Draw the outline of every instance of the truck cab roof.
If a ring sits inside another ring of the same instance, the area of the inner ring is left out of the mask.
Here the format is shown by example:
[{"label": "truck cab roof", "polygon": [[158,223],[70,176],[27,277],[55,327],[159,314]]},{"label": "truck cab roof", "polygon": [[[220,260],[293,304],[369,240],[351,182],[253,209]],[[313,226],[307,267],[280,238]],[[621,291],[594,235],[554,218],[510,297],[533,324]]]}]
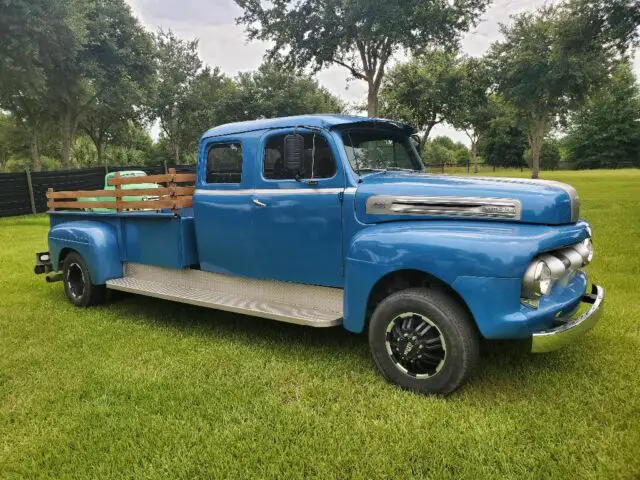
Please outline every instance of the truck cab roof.
[{"label": "truck cab roof", "polygon": [[203,135],[202,139],[221,136],[237,134],[254,131],[296,127],[308,127],[330,129],[342,126],[360,124],[370,126],[382,126],[389,129],[400,130],[410,135],[415,132],[414,128],[409,125],[385,119],[333,114],[316,114],[314,115],[303,115],[229,123],[215,127],[209,130]]}]

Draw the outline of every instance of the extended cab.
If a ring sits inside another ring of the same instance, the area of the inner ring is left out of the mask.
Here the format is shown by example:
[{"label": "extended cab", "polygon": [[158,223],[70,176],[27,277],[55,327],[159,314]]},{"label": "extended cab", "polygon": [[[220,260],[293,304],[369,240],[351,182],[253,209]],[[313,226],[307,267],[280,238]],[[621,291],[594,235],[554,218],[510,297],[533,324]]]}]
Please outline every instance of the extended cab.
[{"label": "extended cab", "polygon": [[[583,269],[592,259],[591,227],[579,217],[579,200],[574,188],[559,182],[501,178],[456,177],[427,174],[411,139],[412,127],[386,120],[334,115],[310,115],[221,125],[206,132],[200,141],[195,188],[181,191],[193,196],[160,205],[158,211],[113,212],[59,211],[51,199],[49,251],[37,254],[36,273],[49,273],[49,280],[62,280],[68,300],[80,307],[103,302],[107,288],[315,327],[342,326],[353,333],[367,331],[374,362],[387,379],[408,389],[431,393],[450,393],[467,380],[478,362],[479,339],[531,339],[533,352],[547,352],[568,343],[594,325],[603,305],[604,289],[590,283]],[[171,185],[165,193],[172,200],[179,190]],[[67,201],[63,208],[75,207]]]}]

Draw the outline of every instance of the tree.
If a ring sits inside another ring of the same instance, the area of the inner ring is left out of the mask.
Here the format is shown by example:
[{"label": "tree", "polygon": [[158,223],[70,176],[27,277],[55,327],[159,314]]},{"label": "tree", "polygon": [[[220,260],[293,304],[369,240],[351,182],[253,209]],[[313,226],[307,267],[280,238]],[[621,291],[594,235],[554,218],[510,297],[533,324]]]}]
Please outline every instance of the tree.
[{"label": "tree", "polygon": [[460,68],[460,60],[455,53],[432,50],[415,57],[406,63],[397,65],[389,72],[381,93],[382,106],[381,110],[384,116],[403,121],[412,125],[423,133],[422,143],[427,141],[433,127],[452,118],[458,106],[458,101],[462,84],[462,72]]},{"label": "tree", "polygon": [[423,147],[424,154],[423,157],[424,163],[428,165],[442,165],[446,164],[453,165],[469,165],[470,153],[468,148],[460,142],[456,143],[451,139],[445,136],[440,136],[426,142]]},{"label": "tree", "polygon": [[517,16],[511,26],[502,28],[505,39],[493,45],[490,57],[497,75],[499,91],[515,106],[521,123],[527,135],[532,157],[532,178],[538,178],[540,169],[540,156],[543,140],[557,118],[564,116],[583,101],[590,89],[605,77],[611,64],[637,36],[636,28],[640,18],[637,1],[621,0],[572,0],[559,6],[545,6],[534,13],[525,13]]},{"label": "tree", "polygon": [[93,42],[90,48],[103,63],[93,99],[80,121],[81,128],[91,139],[96,147],[98,164],[104,164],[104,152],[107,144],[116,142],[118,134],[128,130],[128,122],[133,121],[141,122],[144,107],[148,101],[153,73],[152,42],[149,36],[120,1],[104,2],[101,12],[95,12],[92,29],[108,41]]},{"label": "tree", "polygon": [[494,102],[489,99],[489,89],[491,85],[491,80],[487,66],[483,61],[472,58],[466,58],[460,65],[460,80],[459,95],[457,99],[456,106],[449,120],[452,126],[465,132],[471,143],[471,156],[474,167],[474,173],[478,172],[477,159],[478,161],[477,145],[481,136],[490,126],[491,121],[496,114],[497,107]]},{"label": "tree", "polygon": [[159,119],[161,129],[171,147],[173,158],[176,164],[180,163],[181,148],[190,134],[184,107],[192,93],[192,87],[202,67],[202,63],[197,52],[198,40],[185,41],[178,38],[170,31],[161,30],[155,35],[156,63],[157,75],[153,100],[150,107],[150,116]]},{"label": "tree", "polygon": [[492,126],[483,136],[479,142],[478,149],[480,155],[484,157],[487,165],[506,167],[520,167],[524,166],[524,155],[527,145],[527,141],[526,134],[519,128],[514,125],[506,125]]},{"label": "tree", "polygon": [[147,36],[123,0],[96,1],[90,0],[69,0],[52,2],[47,0],[3,0],[0,6],[0,62],[3,66],[1,72],[0,105],[13,113],[31,131],[33,163],[38,166],[38,135],[46,123],[55,121],[60,129],[62,162],[66,167],[70,166],[71,151],[79,124],[106,87],[123,86],[123,81],[134,82],[151,72],[151,51]]},{"label": "tree", "polygon": [[[559,166],[561,156],[558,141],[554,139],[545,139],[542,145],[540,153],[540,164],[542,169],[549,170],[556,170]],[[532,162],[531,150],[527,150],[525,153],[525,158],[528,165],[531,166]]]},{"label": "tree", "polygon": [[29,147],[31,158],[31,169],[38,171],[41,167],[40,153],[41,139],[41,131],[51,120],[51,110],[48,106],[48,82],[43,55],[47,50],[49,32],[61,29],[61,16],[56,14],[59,10],[52,11],[52,6],[48,0],[0,0],[0,109],[11,112],[16,121],[29,136]]},{"label": "tree", "polygon": [[235,0],[238,5],[244,9],[244,14],[236,21],[246,26],[249,38],[274,42],[268,53],[268,59],[278,60],[289,68],[302,68],[308,66],[317,71],[330,65],[338,65],[347,69],[354,78],[368,82],[368,116],[376,116],[378,111],[378,95],[389,61],[397,51],[416,51],[436,46],[451,48],[456,45],[461,33],[472,26],[488,4],[488,0],[453,0],[449,2],[434,0],[326,0],[322,2],[315,0],[303,0],[297,1],[277,0],[264,6],[262,0]]},{"label": "tree", "polygon": [[[63,41],[55,45],[59,49],[65,49],[65,55],[53,58],[51,69],[52,94],[58,107],[62,146],[62,161],[65,166],[70,165],[70,149],[73,144],[78,128],[85,117],[89,117],[88,124],[98,151],[101,156],[102,142],[113,124],[120,118],[125,120],[134,116],[133,110],[143,102],[142,86],[147,82],[153,71],[151,41],[149,36],[131,13],[130,7],[122,0],[110,0],[98,2],[85,1],[80,3],[78,10],[73,11],[69,19],[70,29]],[[98,114],[101,121],[95,121]]]},{"label": "tree", "polygon": [[590,95],[582,108],[578,109],[571,117],[571,126],[565,141],[567,149],[567,160],[579,168],[590,168],[615,167],[622,163],[640,166],[640,87],[628,62],[622,62],[613,73],[608,81]]},{"label": "tree", "polygon": [[517,111],[499,95],[493,94],[488,98],[494,113],[488,127],[482,134],[478,142],[478,151],[488,165],[506,167],[522,167],[524,163],[524,155],[527,145],[526,134],[518,124]]},{"label": "tree", "polygon": [[314,113],[340,113],[344,108],[343,103],[324,88],[320,87],[318,81],[307,75],[300,75],[290,71],[284,70],[272,63],[263,63],[256,72],[240,73],[236,80],[242,114],[245,119],[269,118]]},{"label": "tree", "polygon": [[197,74],[186,93],[182,101],[177,106],[177,113],[181,118],[183,132],[180,138],[181,150],[190,152],[194,163],[198,140],[202,133],[213,126],[234,121],[243,120],[242,107],[237,86],[232,80],[221,72],[217,67],[213,69],[206,67]]}]

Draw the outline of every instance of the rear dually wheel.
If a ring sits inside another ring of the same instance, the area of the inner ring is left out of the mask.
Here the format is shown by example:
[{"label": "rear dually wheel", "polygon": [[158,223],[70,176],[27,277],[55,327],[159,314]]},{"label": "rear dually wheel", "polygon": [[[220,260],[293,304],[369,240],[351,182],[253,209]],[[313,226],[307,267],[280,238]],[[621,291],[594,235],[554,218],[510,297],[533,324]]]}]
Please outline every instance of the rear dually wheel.
[{"label": "rear dually wheel", "polygon": [[91,276],[85,261],[77,252],[71,252],[65,258],[63,262],[63,278],[65,293],[70,302],[79,307],[85,307],[102,303],[106,295],[106,289],[105,285],[97,285],[92,283]]}]

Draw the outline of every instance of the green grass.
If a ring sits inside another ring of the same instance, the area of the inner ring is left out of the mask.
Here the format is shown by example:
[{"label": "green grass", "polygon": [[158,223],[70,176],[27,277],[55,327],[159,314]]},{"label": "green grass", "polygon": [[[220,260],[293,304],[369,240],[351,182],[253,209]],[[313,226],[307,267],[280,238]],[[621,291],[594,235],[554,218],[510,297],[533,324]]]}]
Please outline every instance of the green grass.
[{"label": "green grass", "polygon": [[61,283],[49,285],[32,273],[35,252],[46,249],[47,217],[0,218],[0,478],[409,478],[639,478],[640,469],[640,170],[561,172],[543,176],[572,183],[580,192],[584,215],[593,223],[596,257],[590,268],[591,277],[606,288],[608,305],[599,325],[578,343],[560,351],[543,355],[531,355],[519,343],[484,343],[480,369],[470,383],[448,399],[415,395],[389,385],[374,370],[365,337],[350,334],[340,329],[316,330],[130,295],[98,309],[76,309],[66,301]]}]

